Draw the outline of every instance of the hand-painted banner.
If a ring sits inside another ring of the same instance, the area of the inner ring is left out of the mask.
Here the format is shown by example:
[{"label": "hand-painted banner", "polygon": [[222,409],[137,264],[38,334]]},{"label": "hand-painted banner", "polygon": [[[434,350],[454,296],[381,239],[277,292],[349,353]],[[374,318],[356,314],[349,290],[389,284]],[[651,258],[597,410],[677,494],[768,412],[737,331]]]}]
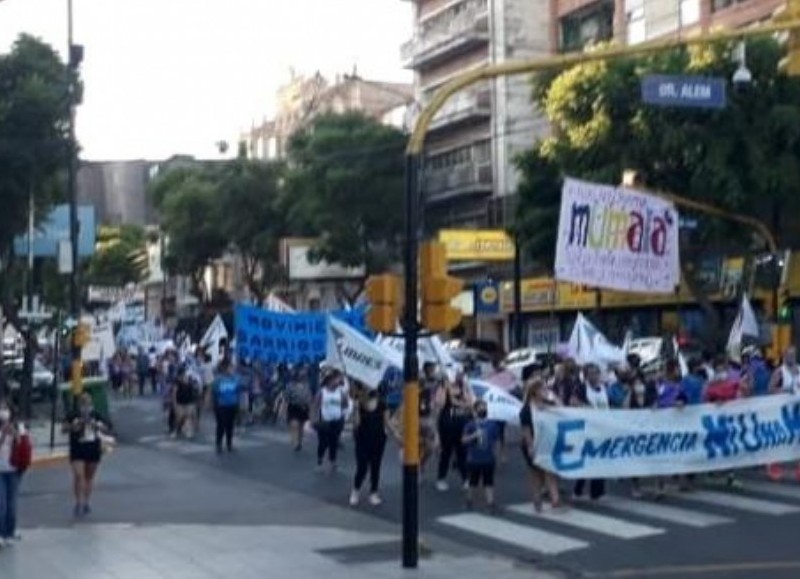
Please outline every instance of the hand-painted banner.
[{"label": "hand-painted banner", "polygon": [[672,293],[679,283],[678,214],[673,204],[660,198],[625,188],[602,185],[567,179],[563,187],[555,262],[556,279],[602,288],[648,293]]},{"label": "hand-painted banner", "polygon": [[[236,349],[239,357],[274,363],[309,363],[319,361],[325,358],[327,353],[327,313],[288,313],[272,311],[248,305],[238,304],[235,313],[236,335]],[[339,311],[331,314],[358,329],[363,328],[364,310]]]},{"label": "hand-painted banner", "polygon": [[800,456],[800,395],[774,395],[739,400],[720,405],[707,404],[660,410],[602,410],[571,408],[556,408],[534,411],[535,443],[535,462],[543,468],[565,478],[613,478],[684,474],[733,469],[798,460]]}]

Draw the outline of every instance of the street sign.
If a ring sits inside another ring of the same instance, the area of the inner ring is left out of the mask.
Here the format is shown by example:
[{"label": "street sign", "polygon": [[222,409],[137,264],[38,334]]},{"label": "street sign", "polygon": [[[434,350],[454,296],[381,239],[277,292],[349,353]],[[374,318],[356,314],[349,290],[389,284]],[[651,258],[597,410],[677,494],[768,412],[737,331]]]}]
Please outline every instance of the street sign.
[{"label": "street sign", "polygon": [[726,81],[721,78],[694,76],[664,75],[648,75],[643,78],[641,85],[642,101],[649,104],[667,106],[716,109],[724,108],[726,104]]}]

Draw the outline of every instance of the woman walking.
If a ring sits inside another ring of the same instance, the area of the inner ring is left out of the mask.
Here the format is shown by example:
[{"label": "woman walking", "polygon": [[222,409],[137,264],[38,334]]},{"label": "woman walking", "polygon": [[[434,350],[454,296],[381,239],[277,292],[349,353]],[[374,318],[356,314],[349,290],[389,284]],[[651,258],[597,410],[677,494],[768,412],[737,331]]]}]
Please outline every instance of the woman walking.
[{"label": "woman walking", "polygon": [[304,366],[298,369],[294,378],[288,385],[286,391],[287,407],[286,411],[292,446],[295,452],[302,451],[305,424],[309,421],[312,400],[312,396],[310,388],[308,384],[308,374]]},{"label": "woman walking", "polygon": [[101,458],[102,452],[102,446],[100,434],[110,434],[110,425],[94,410],[92,398],[87,392],[83,392],[78,399],[76,409],[69,414],[62,428],[63,433],[69,433],[69,456],[73,479],[73,489],[75,501],[74,513],[75,517],[83,517],[91,513],[90,502],[94,481]]},{"label": "woman walking", "polygon": [[391,433],[395,439],[399,440],[398,434],[394,431],[390,422],[390,414],[384,399],[379,394],[377,390],[366,390],[362,385],[359,389],[358,400],[354,414],[354,430],[356,465],[356,472],[354,482],[349,501],[351,506],[357,506],[360,501],[361,489],[368,473],[370,477],[370,486],[369,503],[373,506],[379,506],[383,502],[378,492],[381,466],[387,439],[387,433]]},{"label": "woman walking", "polygon": [[438,421],[438,430],[441,447],[436,489],[445,493],[449,488],[447,481],[447,477],[454,458],[464,489],[468,489],[466,462],[466,449],[462,439],[464,428],[472,415],[472,397],[465,384],[463,376],[458,376],[454,384],[446,383],[440,389],[437,395],[437,405],[440,409]]},{"label": "woman walking", "polygon": [[330,471],[334,473],[337,469],[337,457],[341,435],[349,405],[349,399],[341,373],[334,369],[328,368],[323,371],[322,382],[322,387],[315,400],[314,407],[314,413],[318,437],[317,460],[316,470],[320,473],[323,469],[323,462],[327,453]]},{"label": "woman walking", "polygon": [[534,507],[537,512],[541,512],[543,503],[543,491],[546,487],[553,509],[561,507],[561,502],[558,481],[554,474],[546,471],[535,464],[535,434],[533,416],[534,412],[543,411],[556,405],[556,396],[550,396],[545,383],[539,378],[533,378],[528,385],[524,396],[522,408],[520,412],[520,421],[522,432],[521,450],[529,471],[533,494]]},{"label": "woman walking", "polygon": [[12,415],[9,405],[4,401],[0,401],[0,547],[8,547],[16,537],[16,527],[18,495],[20,474],[13,463],[12,454],[14,446],[18,438],[18,431],[12,419]]}]

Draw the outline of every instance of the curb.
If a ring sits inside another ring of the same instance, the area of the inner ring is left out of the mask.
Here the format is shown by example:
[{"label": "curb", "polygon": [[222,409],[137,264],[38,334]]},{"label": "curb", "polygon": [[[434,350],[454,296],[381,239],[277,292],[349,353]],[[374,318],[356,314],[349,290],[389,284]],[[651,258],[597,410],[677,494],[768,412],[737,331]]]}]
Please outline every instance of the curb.
[{"label": "curb", "polygon": [[67,452],[59,452],[51,455],[47,455],[33,458],[30,468],[35,469],[44,468],[66,464],[69,460],[69,456]]}]

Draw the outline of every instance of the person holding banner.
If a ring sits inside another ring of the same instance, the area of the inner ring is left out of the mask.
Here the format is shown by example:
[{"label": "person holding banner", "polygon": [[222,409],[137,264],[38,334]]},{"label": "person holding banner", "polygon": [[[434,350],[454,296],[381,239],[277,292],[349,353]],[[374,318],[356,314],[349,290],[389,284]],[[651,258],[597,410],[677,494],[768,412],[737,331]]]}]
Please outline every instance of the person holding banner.
[{"label": "person holding banner", "polygon": [[402,440],[391,424],[389,411],[385,401],[377,389],[369,389],[360,383],[356,388],[356,395],[357,401],[353,415],[356,464],[356,470],[353,488],[350,495],[349,504],[354,507],[360,503],[361,488],[368,473],[370,477],[370,486],[369,503],[373,506],[379,506],[383,502],[379,494],[379,487],[381,467],[387,439],[387,433],[391,433],[397,442],[402,444]]},{"label": "person holding banner", "polygon": [[438,423],[438,431],[440,443],[440,453],[436,488],[441,492],[446,492],[449,488],[447,481],[448,474],[454,459],[465,490],[468,489],[466,462],[466,450],[462,438],[464,428],[472,413],[473,402],[470,390],[466,386],[463,374],[456,377],[455,383],[445,382],[437,394],[437,408],[439,408]]},{"label": "person holding banner", "polygon": [[[585,382],[579,384],[570,399],[570,406],[592,408],[598,410],[610,410],[610,404],[606,386],[601,380],[601,372],[598,364],[590,363],[584,367]],[[593,479],[589,481],[591,500],[599,500],[605,493],[605,481],[601,479]],[[573,493],[573,499],[581,499],[587,482],[584,478],[575,482]]]},{"label": "person holding banner", "polygon": [[538,512],[542,512],[542,495],[545,487],[550,498],[552,508],[560,508],[561,504],[558,480],[555,475],[535,465],[535,435],[533,415],[534,411],[545,411],[549,407],[557,405],[556,399],[548,389],[544,381],[535,376],[526,386],[522,408],[520,412],[520,423],[522,431],[521,451],[530,473],[533,495],[534,508]]},{"label": "person holding banner", "polygon": [[471,509],[479,485],[483,486],[487,508],[492,514],[496,509],[494,490],[494,481],[496,466],[496,460],[495,451],[499,438],[497,422],[488,419],[488,410],[486,402],[482,400],[477,400],[474,405],[474,418],[465,425],[461,440],[466,449],[467,454],[468,478],[468,490],[466,500],[467,509]]},{"label": "person holding banner", "polygon": [[[800,367],[797,362],[797,352],[795,347],[791,346],[785,350],[782,359],[782,363],[773,373],[770,382],[769,389],[770,393],[777,394],[783,393],[796,394],[800,394]],[[773,480],[780,480],[783,476],[783,468],[778,464],[773,464],[767,466],[767,475]],[[800,482],[800,464],[798,464],[795,471],[795,477]]]},{"label": "person holding banner", "polygon": [[328,367],[323,370],[322,378],[322,387],[315,398],[313,412],[318,438],[317,461],[316,470],[321,473],[326,453],[328,458],[331,474],[337,470],[337,456],[342,432],[350,403],[348,394],[342,374],[336,369]]}]

